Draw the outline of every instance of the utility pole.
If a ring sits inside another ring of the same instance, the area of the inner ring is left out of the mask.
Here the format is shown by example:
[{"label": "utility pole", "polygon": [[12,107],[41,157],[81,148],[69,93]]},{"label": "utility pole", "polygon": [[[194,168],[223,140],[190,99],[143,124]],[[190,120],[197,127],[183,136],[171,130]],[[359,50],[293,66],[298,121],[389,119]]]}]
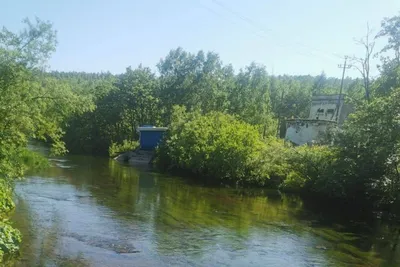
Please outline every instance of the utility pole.
[{"label": "utility pole", "polygon": [[[283,87],[282,89],[281,96],[279,105],[278,116],[277,134],[277,138],[280,138],[280,134],[281,122],[281,110],[283,106],[284,89]],[[286,126],[285,127],[286,129]]]},{"label": "utility pole", "polygon": [[347,67],[347,69],[352,67],[352,65],[347,65],[347,61],[348,57],[346,55],[345,58],[344,65],[339,64],[338,67],[343,69],[341,81],[339,97],[338,99],[336,113],[336,121],[338,121],[339,110],[340,106],[341,97],[343,89],[343,86],[345,74],[346,69]]}]

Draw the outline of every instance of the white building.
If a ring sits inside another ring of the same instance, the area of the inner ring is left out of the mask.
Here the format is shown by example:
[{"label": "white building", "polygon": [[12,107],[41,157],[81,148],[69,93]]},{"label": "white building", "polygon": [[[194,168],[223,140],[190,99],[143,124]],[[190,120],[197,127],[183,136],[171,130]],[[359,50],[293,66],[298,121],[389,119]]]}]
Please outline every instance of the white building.
[{"label": "white building", "polygon": [[352,107],[349,105],[344,103],[344,95],[321,95],[317,96],[313,96],[309,116],[307,119],[292,119],[286,120],[286,130],[285,139],[290,141],[297,145],[301,145],[315,141],[319,141],[327,131],[331,130],[334,127],[340,126],[352,111]]}]

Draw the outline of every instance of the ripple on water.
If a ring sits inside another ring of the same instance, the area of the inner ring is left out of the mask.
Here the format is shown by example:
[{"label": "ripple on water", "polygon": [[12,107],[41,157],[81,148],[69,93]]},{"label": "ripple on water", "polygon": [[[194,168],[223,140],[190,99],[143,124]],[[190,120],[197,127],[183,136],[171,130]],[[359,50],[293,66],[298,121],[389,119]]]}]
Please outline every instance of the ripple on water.
[{"label": "ripple on water", "polygon": [[90,246],[104,249],[116,252],[116,253],[120,254],[139,253],[140,251],[135,248],[128,240],[119,239],[107,238],[100,236],[88,236],[80,235],[76,233],[66,233],[61,236],[66,237],[73,238]]}]

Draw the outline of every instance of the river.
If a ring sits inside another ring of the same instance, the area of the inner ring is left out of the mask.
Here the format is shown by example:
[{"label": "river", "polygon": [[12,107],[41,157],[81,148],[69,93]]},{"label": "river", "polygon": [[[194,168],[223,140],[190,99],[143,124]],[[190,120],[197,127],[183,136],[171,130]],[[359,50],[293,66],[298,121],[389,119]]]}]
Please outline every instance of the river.
[{"label": "river", "polygon": [[281,194],[275,191],[254,191],[204,187],[180,178],[167,176],[146,170],[122,165],[112,160],[85,156],[68,156],[51,159],[52,168],[31,174],[16,185],[16,209],[11,219],[15,227],[21,230],[23,237],[20,256],[8,262],[8,266],[400,266],[400,249],[393,249],[393,233],[388,225],[377,223],[369,224],[337,215],[331,216],[323,208],[318,211],[299,197]]}]

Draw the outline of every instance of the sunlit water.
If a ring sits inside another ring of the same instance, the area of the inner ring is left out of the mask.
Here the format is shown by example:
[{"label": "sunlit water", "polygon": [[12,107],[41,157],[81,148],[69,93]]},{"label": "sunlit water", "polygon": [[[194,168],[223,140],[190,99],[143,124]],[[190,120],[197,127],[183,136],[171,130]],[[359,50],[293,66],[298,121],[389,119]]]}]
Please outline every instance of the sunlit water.
[{"label": "sunlit water", "polygon": [[299,197],[282,195],[277,192],[253,192],[221,188],[211,188],[191,184],[185,180],[121,165],[114,161],[102,158],[69,156],[52,160],[52,168],[28,177],[17,184],[16,191],[17,208],[12,218],[14,224],[24,235],[20,258],[8,263],[12,266],[400,266],[399,249],[393,249],[393,235],[386,225],[367,226],[360,222],[327,219],[323,214],[309,209]]}]

